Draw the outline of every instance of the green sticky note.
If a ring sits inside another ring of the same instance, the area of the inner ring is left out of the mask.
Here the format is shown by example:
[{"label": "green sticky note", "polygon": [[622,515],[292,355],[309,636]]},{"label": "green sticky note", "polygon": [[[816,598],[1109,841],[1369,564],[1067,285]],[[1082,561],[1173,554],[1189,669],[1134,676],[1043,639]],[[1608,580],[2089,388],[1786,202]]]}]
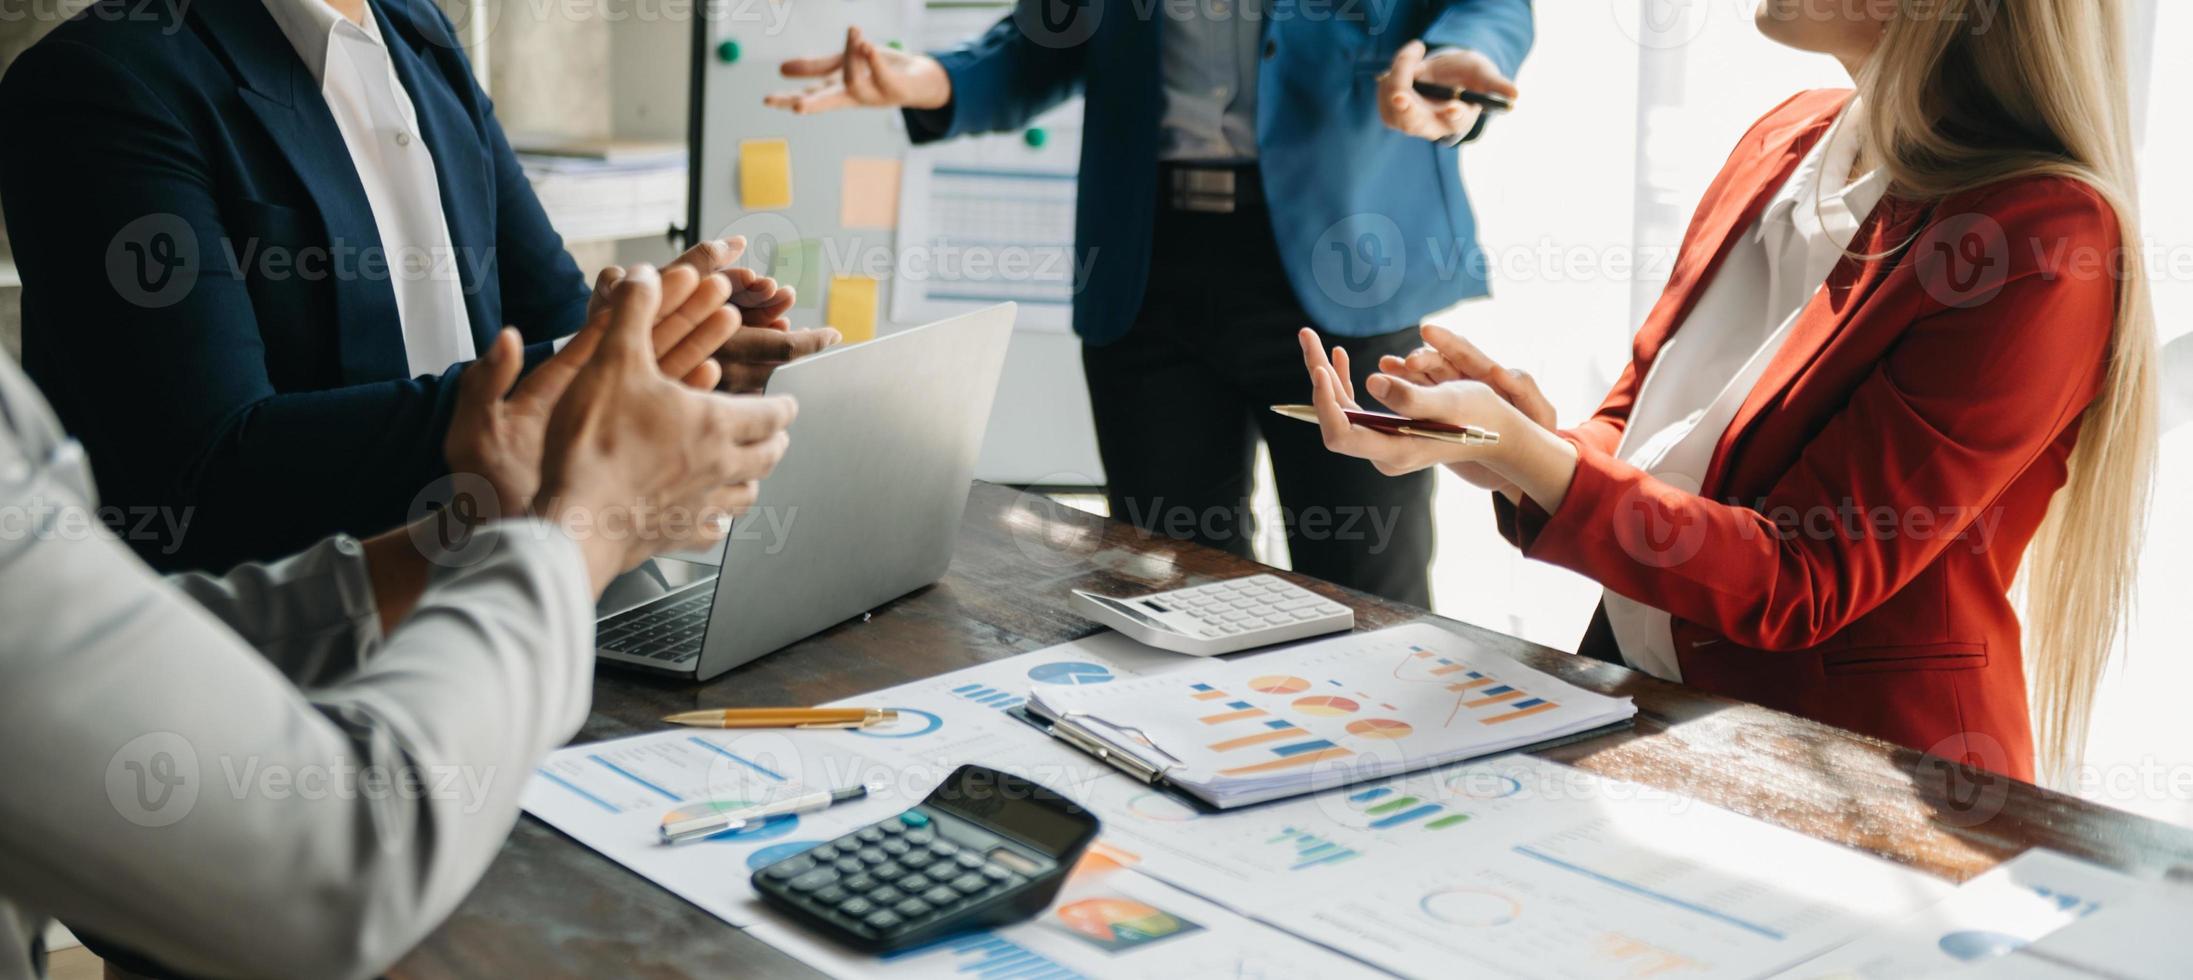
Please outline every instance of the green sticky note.
[{"label": "green sticky note", "polygon": [[824,261],[822,242],[816,239],[803,239],[795,242],[781,243],[772,257],[769,274],[783,284],[790,285],[796,292],[796,308],[815,308],[821,306]]}]

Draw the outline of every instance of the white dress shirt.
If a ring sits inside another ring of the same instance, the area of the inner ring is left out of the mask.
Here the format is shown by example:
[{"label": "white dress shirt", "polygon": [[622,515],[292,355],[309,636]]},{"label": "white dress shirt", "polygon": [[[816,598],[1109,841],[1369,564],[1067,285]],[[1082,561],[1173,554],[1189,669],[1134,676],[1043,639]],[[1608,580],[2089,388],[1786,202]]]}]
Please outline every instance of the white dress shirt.
[{"label": "white dress shirt", "polygon": [[362,24],[353,24],[324,0],[263,0],[283,32],[318,81],[363,186],[381,240],[411,375],[440,375],[453,364],[474,359],[477,354],[431,152],[420,134],[414,105],[397,75],[370,6]]},{"label": "white dress shirt", "polygon": [[[1885,192],[1885,178],[1877,169],[1847,183],[1861,148],[1863,105],[1854,99],[1827,136],[1816,145],[1723,263],[1686,320],[1661,349],[1642,384],[1616,456],[1668,484],[1693,493],[1699,491],[1716,446],[1806,306],[1819,291]],[[1602,600],[1619,647],[1628,665],[1667,680],[1682,680],[1668,613],[1607,590]]]}]

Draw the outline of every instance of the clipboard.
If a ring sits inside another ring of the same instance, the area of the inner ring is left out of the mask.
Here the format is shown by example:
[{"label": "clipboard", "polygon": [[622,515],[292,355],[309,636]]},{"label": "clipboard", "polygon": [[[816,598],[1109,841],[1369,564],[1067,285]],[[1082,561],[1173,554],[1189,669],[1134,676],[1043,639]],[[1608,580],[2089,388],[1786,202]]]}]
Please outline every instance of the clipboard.
[{"label": "clipboard", "polygon": [[[1114,750],[1099,740],[1070,728],[1064,728],[1035,713],[1025,703],[1002,712],[1108,765],[1203,815],[1245,812],[1294,800],[1300,796],[1282,797],[1230,808],[1221,808],[1183,789],[1170,781],[1162,771],[1129,754]],[[1504,757],[1559,748],[1633,730],[1636,721],[1634,716],[1610,724],[1530,744],[1425,769],[1367,777],[1358,783],[1440,771]],[[1344,783],[1313,792],[1328,791],[1357,783]]]}]

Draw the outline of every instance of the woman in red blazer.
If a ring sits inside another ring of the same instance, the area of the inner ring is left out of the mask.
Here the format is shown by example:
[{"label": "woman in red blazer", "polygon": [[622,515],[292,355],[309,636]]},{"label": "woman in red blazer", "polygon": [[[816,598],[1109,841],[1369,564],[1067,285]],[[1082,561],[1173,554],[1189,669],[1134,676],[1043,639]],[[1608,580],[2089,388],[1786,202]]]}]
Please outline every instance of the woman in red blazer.
[{"label": "woman in red blazer", "polygon": [[[1561,431],[1535,385],[1447,331],[1425,328],[1426,349],[1382,363],[1366,391],[1397,413],[1497,431],[1498,445],[1474,448],[1381,433],[1347,422],[1354,399],[1346,357],[1303,330],[1302,344],[1327,445],[1395,474],[1443,464],[1493,491],[1503,532],[1529,556],[1590,575],[1608,590],[1582,652],[2024,779],[2035,778],[2034,716],[2053,776],[2075,761],[2093,697],[2129,598],[2154,452],[2154,330],[2136,250],[2133,165],[2119,2],[1990,5],[1984,28],[1970,3],[1836,5],[1843,15],[1764,0],[1761,28],[1792,47],[1835,55],[1853,72],[1857,92],[1805,92],[1767,114],[1740,141],[1698,208],[1665,292],[1636,337],[1632,362],[1591,419]],[[2010,596],[2022,570],[2028,598],[2024,626]]]}]

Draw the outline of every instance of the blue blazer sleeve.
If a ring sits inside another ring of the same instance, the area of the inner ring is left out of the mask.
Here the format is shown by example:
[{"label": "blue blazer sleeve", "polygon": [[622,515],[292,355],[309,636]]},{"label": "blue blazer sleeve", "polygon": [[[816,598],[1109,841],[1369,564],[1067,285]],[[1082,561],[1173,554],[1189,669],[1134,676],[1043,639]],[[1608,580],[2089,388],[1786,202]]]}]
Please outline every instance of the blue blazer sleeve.
[{"label": "blue blazer sleeve", "polygon": [[956,48],[934,54],[952,82],[952,101],[941,109],[905,111],[910,138],[917,144],[964,135],[1015,129],[1076,94],[1082,86],[1087,40],[1070,40],[1080,22],[1093,26],[1103,0],[1090,0],[1074,9],[1076,19],[1063,30],[1044,33],[1042,42],[1020,27],[1021,20],[1045,17],[1045,6],[1058,6],[1061,0],[1017,0],[1016,10],[975,39]]},{"label": "blue blazer sleeve", "polygon": [[1450,47],[1466,48],[1486,55],[1510,78],[1514,78],[1534,42],[1534,24],[1531,0],[1448,0],[1421,38],[1429,48]]},{"label": "blue blazer sleeve", "polygon": [[[221,196],[195,136],[154,90],[126,67],[89,46],[49,39],[17,60],[0,91],[0,197],[24,282],[25,363],[86,445],[112,498],[159,502],[189,516],[179,541],[131,543],[160,567],[226,567],[243,558],[287,553],[337,529],[367,535],[401,523],[417,493],[445,470],[442,446],[462,365],[442,375],[281,394],[269,376],[258,313],[233,259]],[[126,287],[129,265],[109,265],[112,249],[141,218],[178,230],[196,257],[189,284],[148,301]],[[540,328],[567,322],[574,298],[567,289],[555,303],[533,308]],[[537,264],[509,255],[505,269]]]}]

